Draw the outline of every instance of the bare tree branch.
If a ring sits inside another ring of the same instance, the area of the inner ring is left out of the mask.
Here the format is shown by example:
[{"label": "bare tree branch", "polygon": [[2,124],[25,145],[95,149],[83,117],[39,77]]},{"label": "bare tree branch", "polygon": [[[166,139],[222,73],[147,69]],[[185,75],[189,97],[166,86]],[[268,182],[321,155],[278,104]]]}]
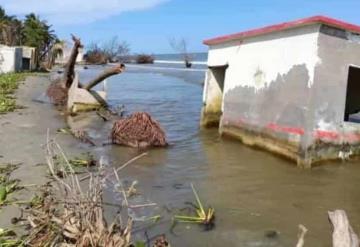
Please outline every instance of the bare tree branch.
[{"label": "bare tree branch", "polygon": [[77,57],[79,53],[79,49],[83,47],[79,38],[78,38],[73,35],[72,34],[72,39],[74,42],[74,46],[73,46],[71,54],[65,68],[64,77],[64,79],[63,80],[66,87],[66,88],[70,88],[71,85],[75,76],[75,69],[74,69],[76,62]]}]

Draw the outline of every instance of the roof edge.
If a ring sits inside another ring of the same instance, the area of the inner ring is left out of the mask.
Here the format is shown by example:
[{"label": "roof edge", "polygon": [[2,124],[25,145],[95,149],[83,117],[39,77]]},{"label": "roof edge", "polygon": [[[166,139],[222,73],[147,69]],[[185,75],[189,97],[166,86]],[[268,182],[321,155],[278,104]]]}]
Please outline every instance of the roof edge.
[{"label": "roof edge", "polygon": [[217,37],[204,40],[203,44],[210,46],[232,41],[271,33],[278,32],[294,28],[313,24],[320,23],[339,28],[343,29],[360,34],[360,26],[349,23],[339,20],[325,16],[319,15],[293,21],[289,22],[286,22],[274,25],[267,26],[260,28],[254,29],[247,31],[231,34]]}]

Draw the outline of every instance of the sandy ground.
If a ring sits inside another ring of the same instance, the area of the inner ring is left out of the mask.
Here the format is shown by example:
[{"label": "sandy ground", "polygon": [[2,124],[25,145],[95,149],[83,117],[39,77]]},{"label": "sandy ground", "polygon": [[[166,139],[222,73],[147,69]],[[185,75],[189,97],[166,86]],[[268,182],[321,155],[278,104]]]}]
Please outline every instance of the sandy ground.
[{"label": "sandy ground", "polygon": [[[12,174],[13,178],[20,179],[22,185],[29,185],[34,184],[41,185],[48,181],[47,174],[47,167],[40,164],[45,164],[45,152],[44,145],[46,141],[47,129],[50,130],[51,137],[55,138],[58,142],[69,155],[73,155],[88,151],[86,147],[70,135],[56,133],[59,128],[67,127],[63,117],[52,105],[35,101],[39,96],[43,94],[50,82],[48,76],[29,76],[20,86],[16,94],[17,104],[26,108],[4,115],[0,115],[0,164],[8,163],[21,164],[19,168]],[[0,215],[0,228],[5,228],[11,226],[11,218],[15,216],[19,216],[20,211],[17,207],[12,205],[1,208]],[[21,200],[27,200],[31,199],[35,192],[36,187],[29,187],[29,188],[12,194],[10,198],[15,198]]]}]

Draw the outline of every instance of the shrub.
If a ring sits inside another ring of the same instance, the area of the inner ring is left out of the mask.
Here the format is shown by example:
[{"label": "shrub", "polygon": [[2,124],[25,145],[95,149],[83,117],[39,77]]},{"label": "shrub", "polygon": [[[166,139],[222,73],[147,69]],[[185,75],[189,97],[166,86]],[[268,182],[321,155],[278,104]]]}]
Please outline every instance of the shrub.
[{"label": "shrub", "polygon": [[12,96],[11,94],[13,94],[18,87],[19,81],[21,81],[25,79],[26,75],[25,73],[7,73],[5,74],[0,74],[0,114],[4,114],[4,113],[13,111],[17,108],[16,101]]},{"label": "shrub", "polygon": [[92,50],[94,51],[89,51],[84,57],[85,61],[90,64],[106,64],[108,60],[108,58],[107,54],[100,50]]},{"label": "shrub", "polygon": [[137,64],[150,64],[154,63],[154,57],[151,55],[144,54],[140,54],[136,56],[136,60],[135,58]]}]

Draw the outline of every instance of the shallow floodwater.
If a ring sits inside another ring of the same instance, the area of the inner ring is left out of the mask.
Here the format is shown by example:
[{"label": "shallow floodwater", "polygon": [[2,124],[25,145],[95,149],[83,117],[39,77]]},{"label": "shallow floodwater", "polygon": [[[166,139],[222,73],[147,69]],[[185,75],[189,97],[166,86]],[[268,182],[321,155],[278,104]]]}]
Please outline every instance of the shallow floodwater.
[{"label": "shallow floodwater", "polygon": [[[344,163],[331,163],[308,170],[298,169],[293,163],[262,151],[249,148],[236,141],[220,138],[216,130],[199,130],[199,120],[202,101],[202,84],[204,76],[204,68],[200,66],[190,71],[180,69],[162,68],[157,65],[152,66],[128,66],[127,72],[107,80],[108,99],[111,105],[124,105],[127,112],[142,111],[150,112],[162,125],[166,131],[171,146],[167,149],[148,150],[148,155],[132,164],[122,171],[121,178],[139,181],[138,189],[146,200],[158,203],[157,207],[146,216],[161,214],[163,218],[154,226],[149,224],[145,234],[143,229],[139,229],[136,234],[137,239],[145,239],[146,234],[151,238],[157,234],[165,233],[173,246],[295,246],[299,224],[304,224],[309,230],[306,239],[306,247],[331,246],[331,228],[327,219],[327,210],[345,209],[356,232],[360,232],[360,164],[356,162]],[[171,230],[171,215],[178,213],[179,209],[189,207],[187,202],[195,200],[189,184],[195,185],[204,204],[213,206],[216,211],[216,227],[211,231],[205,231],[197,225],[185,224],[178,224]],[[98,147],[95,151],[106,156],[111,164],[118,166],[142,152],[130,148],[115,146]],[[92,67],[88,70],[80,70],[82,82],[103,68]]]}]

